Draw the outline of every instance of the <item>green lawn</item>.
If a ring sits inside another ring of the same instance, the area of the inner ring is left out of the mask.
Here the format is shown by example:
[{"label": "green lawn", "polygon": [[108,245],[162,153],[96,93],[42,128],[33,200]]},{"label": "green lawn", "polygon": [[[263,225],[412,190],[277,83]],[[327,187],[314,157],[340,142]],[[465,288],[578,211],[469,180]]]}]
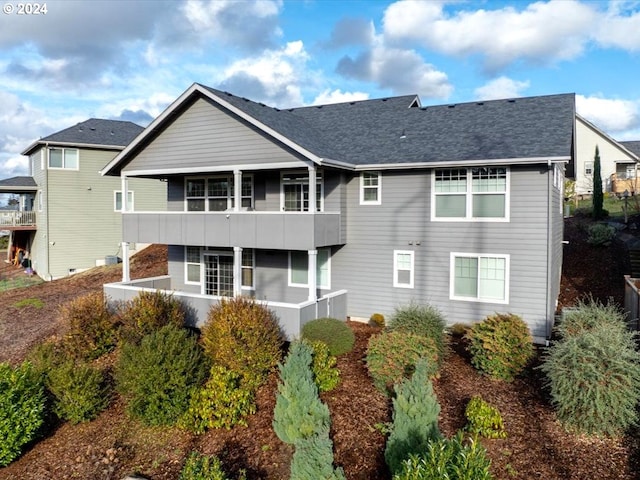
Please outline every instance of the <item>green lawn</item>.
[{"label": "green lawn", "polygon": [[[624,200],[608,194],[604,199],[603,208],[608,211],[610,217],[624,217]],[[628,198],[628,215],[640,213],[640,196],[634,196]],[[592,209],[592,200],[590,199],[578,200],[578,208],[588,210]],[[576,208],[574,202],[566,202],[571,205],[571,214],[574,214]]]}]

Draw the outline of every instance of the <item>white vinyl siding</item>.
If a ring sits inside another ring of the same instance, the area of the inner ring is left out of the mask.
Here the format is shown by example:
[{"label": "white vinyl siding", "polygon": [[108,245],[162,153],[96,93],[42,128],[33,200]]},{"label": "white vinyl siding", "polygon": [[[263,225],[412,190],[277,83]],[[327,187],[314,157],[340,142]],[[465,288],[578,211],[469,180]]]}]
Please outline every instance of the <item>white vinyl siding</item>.
[{"label": "white vinyl siding", "polygon": [[450,299],[499,303],[508,303],[509,269],[509,255],[451,253]]},{"label": "white vinyl siding", "polygon": [[50,148],[49,153],[49,163],[48,167],[52,169],[62,169],[79,170],[79,153],[78,149],[56,148]]},{"label": "white vinyl siding", "polygon": [[[118,212],[122,212],[122,191],[114,191],[114,211]],[[134,211],[134,191],[127,191],[127,211]]]},{"label": "white vinyl siding", "polygon": [[371,172],[362,172],[360,175],[360,205],[381,205],[381,172],[373,171]]},{"label": "white vinyl siding", "polygon": [[414,288],[414,251],[396,250],[394,252],[394,257],[393,286],[399,288]]},{"label": "white vinyl siding", "polygon": [[[304,251],[289,251],[289,286],[300,287],[308,287],[308,252]],[[326,289],[330,289],[330,249],[319,249],[317,252],[317,259],[316,280],[318,288]]]}]

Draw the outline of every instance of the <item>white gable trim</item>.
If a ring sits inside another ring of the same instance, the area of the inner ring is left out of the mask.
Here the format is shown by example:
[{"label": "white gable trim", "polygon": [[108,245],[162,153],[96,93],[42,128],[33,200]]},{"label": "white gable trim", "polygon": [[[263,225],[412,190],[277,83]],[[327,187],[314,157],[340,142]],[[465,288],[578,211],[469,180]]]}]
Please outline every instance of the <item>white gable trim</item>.
[{"label": "white gable trim", "polygon": [[[576,120],[582,123],[586,127],[590,129],[600,136],[606,141],[621,151],[622,153],[631,157],[628,161],[631,162],[640,162],[640,157],[620,143],[611,137],[606,133],[585,118],[577,114],[576,115]],[[615,163],[627,163],[619,161]]]}]

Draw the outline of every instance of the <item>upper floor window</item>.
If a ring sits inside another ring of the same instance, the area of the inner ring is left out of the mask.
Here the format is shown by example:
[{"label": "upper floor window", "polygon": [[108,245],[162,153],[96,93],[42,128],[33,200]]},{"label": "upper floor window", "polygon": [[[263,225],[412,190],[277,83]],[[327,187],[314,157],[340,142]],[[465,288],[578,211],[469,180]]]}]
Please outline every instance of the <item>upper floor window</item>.
[{"label": "upper floor window", "polygon": [[[188,178],[186,181],[186,189],[185,194],[187,211],[224,211],[234,208],[234,175],[226,175],[204,178]],[[241,189],[241,208],[253,208],[253,177],[250,175],[243,175]]]},{"label": "upper floor window", "polygon": [[380,172],[374,171],[369,171],[360,173],[360,204],[363,205],[369,204],[374,205],[381,205],[381,176]]},{"label": "upper floor window", "polygon": [[[284,211],[298,211],[300,212],[309,211],[309,176],[308,172],[284,172],[281,178],[281,209]],[[323,211],[323,179],[321,171],[316,171],[316,211]]]},{"label": "upper floor window", "polygon": [[[114,191],[114,211],[119,212],[123,211],[122,200],[122,191]],[[134,191],[127,191],[127,211],[134,211]]]},{"label": "upper floor window", "polygon": [[49,151],[49,163],[48,168],[79,170],[79,153],[78,149],[56,148],[51,148]]},{"label": "upper floor window", "polygon": [[477,167],[473,168],[442,169],[435,170],[433,186],[433,197],[432,220],[458,221],[463,220],[490,221],[503,221],[508,220],[509,197],[509,170],[505,167]]}]

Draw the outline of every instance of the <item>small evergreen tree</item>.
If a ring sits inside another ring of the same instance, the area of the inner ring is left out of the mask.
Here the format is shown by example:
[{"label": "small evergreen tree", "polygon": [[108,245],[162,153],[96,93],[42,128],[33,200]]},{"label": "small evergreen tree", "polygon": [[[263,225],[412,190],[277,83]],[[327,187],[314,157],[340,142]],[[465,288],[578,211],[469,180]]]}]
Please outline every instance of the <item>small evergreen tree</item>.
[{"label": "small evergreen tree", "polygon": [[431,441],[439,439],[440,435],[437,423],[440,409],[429,378],[429,370],[428,361],[420,360],[416,365],[416,370],[410,379],[405,379],[394,387],[396,397],[393,401],[393,422],[391,432],[386,444],[385,455],[385,460],[392,473],[396,473],[401,470],[403,462],[412,454],[419,454],[425,451]]},{"label": "small evergreen tree", "polygon": [[299,441],[296,446],[290,469],[290,480],[344,480],[345,478],[342,468],[333,468],[333,444],[328,435],[315,435],[315,436]]},{"label": "small evergreen tree", "polygon": [[603,217],[603,193],[602,188],[601,165],[598,146],[596,145],[595,151],[593,175],[593,196],[592,200],[593,204],[593,218],[597,220]]}]

